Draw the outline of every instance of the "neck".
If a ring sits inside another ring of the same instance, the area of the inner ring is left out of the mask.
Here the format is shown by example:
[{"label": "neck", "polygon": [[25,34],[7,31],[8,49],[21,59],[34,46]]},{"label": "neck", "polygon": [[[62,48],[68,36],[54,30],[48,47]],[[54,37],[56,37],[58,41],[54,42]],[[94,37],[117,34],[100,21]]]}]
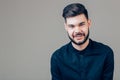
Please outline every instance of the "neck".
[{"label": "neck", "polygon": [[77,45],[72,42],[73,47],[78,50],[81,51],[85,49],[88,45],[89,43],[89,38],[85,43],[81,45]]}]

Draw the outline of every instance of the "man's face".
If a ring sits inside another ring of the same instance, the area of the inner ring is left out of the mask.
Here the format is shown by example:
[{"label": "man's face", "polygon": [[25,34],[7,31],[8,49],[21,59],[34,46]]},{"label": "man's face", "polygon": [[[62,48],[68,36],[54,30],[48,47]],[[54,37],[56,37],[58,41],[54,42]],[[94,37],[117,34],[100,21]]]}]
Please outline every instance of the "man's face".
[{"label": "man's face", "polygon": [[84,14],[80,14],[80,15],[73,17],[66,18],[65,27],[66,30],[70,39],[73,43],[77,45],[81,45],[84,44],[87,40],[89,36],[89,29],[91,21],[86,18]]}]

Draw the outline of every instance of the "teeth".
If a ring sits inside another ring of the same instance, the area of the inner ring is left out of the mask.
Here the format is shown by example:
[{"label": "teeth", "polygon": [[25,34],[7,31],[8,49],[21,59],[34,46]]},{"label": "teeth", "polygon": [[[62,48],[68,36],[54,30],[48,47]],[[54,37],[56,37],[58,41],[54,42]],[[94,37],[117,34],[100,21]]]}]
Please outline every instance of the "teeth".
[{"label": "teeth", "polygon": [[81,37],[83,35],[76,35],[76,37]]}]

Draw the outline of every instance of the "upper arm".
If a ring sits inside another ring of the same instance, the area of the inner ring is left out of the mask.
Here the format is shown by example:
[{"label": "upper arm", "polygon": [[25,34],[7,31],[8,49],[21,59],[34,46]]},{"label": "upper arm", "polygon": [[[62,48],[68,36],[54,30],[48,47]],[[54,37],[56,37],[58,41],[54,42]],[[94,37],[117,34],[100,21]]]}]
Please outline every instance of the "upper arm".
[{"label": "upper arm", "polygon": [[104,66],[103,71],[103,79],[101,80],[113,80],[113,76],[114,68],[114,55],[112,50],[110,50],[107,55]]},{"label": "upper arm", "polygon": [[58,64],[57,59],[55,55],[53,54],[51,58],[51,72],[52,80],[61,80],[61,79],[59,68],[58,66],[59,62]]}]

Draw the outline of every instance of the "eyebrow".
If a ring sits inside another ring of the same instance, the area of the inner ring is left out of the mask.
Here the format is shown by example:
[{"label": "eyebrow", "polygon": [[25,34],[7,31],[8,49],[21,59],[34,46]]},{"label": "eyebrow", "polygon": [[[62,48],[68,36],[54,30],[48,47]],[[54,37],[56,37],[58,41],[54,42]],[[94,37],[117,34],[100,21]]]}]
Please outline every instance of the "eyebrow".
[{"label": "eyebrow", "polygon": [[[78,25],[82,25],[86,23],[84,21],[79,23],[78,24]],[[76,26],[73,24],[68,24],[68,26]]]},{"label": "eyebrow", "polygon": [[85,22],[81,22],[81,23],[78,24],[81,25],[85,24]]}]

